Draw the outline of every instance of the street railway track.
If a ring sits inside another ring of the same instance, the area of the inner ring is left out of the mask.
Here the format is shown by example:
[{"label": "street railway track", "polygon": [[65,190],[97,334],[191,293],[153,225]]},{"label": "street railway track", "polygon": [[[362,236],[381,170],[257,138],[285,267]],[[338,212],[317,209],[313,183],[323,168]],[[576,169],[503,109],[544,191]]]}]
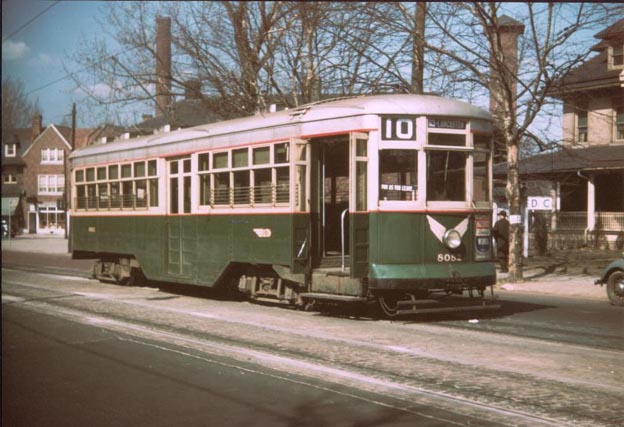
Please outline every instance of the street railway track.
[{"label": "street railway track", "polygon": [[[190,312],[171,307],[154,305],[157,297],[142,299],[105,296],[97,293],[71,292],[61,298],[12,300],[13,302],[38,311],[96,325],[150,340],[154,339],[197,351],[218,351],[243,361],[250,358],[263,365],[271,362],[278,371],[287,366],[286,372],[298,375],[303,367],[308,374],[318,379],[326,379],[330,372],[326,368],[331,367],[331,376],[340,379],[339,383],[353,381],[366,390],[382,387],[400,402],[430,400],[439,404],[443,402],[450,408],[454,405],[467,405],[474,410],[485,410],[496,419],[515,419],[514,423],[505,425],[584,425],[581,419],[567,420],[559,416],[550,417],[547,410],[538,409],[536,399],[523,402],[509,390],[501,391],[502,385],[525,381],[527,387],[535,382],[535,378],[486,369],[473,373],[482,377],[490,376],[488,387],[497,382],[499,386],[488,393],[486,389],[452,378],[468,366],[458,366],[451,360],[434,359],[423,353],[392,345],[382,346],[359,339],[329,338],[325,335],[286,327],[276,327],[194,311]],[[218,334],[219,327],[206,328],[206,322],[227,323],[229,327],[241,331],[259,327],[281,338],[267,343],[258,342],[249,338],[243,339],[237,334]],[[127,307],[133,313],[140,313],[141,318],[129,321],[123,316],[93,312],[83,308],[85,301],[104,301]],[[400,363],[402,358],[411,363],[417,362],[421,371],[427,372],[431,368],[444,366],[448,371],[443,374],[452,379],[443,381],[436,379],[436,374],[424,375],[420,372],[411,375],[394,370],[393,364]],[[348,347],[361,356],[354,361],[340,359],[340,350],[331,350],[315,353],[306,342],[311,340],[322,343],[323,348]],[[172,315],[188,318],[190,323],[200,323],[195,329],[175,327],[159,319]],[[362,355],[370,352],[370,358],[391,358],[393,363],[377,363],[367,366],[361,362]],[[32,290],[50,291],[48,287],[10,281],[6,285],[26,287]],[[607,419],[601,421],[592,417],[585,425],[611,425]],[[454,381],[456,386],[453,395],[439,389],[451,386]],[[545,382],[547,388],[564,387],[551,380]],[[516,407],[506,407],[506,398],[511,398]],[[560,393],[573,393],[573,384]],[[589,415],[584,408],[576,416]]]}]

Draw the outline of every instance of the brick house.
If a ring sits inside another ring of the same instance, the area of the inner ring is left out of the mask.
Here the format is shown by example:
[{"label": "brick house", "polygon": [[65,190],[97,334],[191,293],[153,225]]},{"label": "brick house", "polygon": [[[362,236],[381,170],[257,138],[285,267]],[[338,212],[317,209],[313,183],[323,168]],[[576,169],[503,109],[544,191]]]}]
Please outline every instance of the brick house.
[{"label": "brick house", "polygon": [[22,158],[26,166],[24,170],[23,182],[26,195],[27,214],[26,227],[30,233],[47,233],[56,234],[65,233],[65,214],[64,205],[66,166],[65,160],[71,151],[72,147],[66,131],[62,133],[56,125],[52,124],[43,129],[41,127],[41,115],[38,119],[33,121],[33,135],[38,134],[27,149],[23,152]]},{"label": "brick house", "polygon": [[[51,124],[43,128],[41,115],[35,115],[32,121],[32,127],[14,129],[8,140],[2,142],[2,215],[4,220],[11,218],[12,227],[19,233],[65,234],[65,218],[64,203],[66,167],[65,160],[71,150],[72,131],[70,127]],[[99,129],[75,129],[75,144],[78,149],[99,137],[103,132]]]},{"label": "brick house", "polygon": [[8,140],[2,142],[2,219],[10,223],[13,230],[19,230],[24,228],[26,222],[24,214],[25,192],[23,178],[26,165],[22,158],[22,153],[30,146],[31,134],[31,129],[18,129],[12,133]]},{"label": "brick house", "polygon": [[[549,238],[551,247],[563,249],[585,246],[620,248],[624,245],[624,18],[594,36],[600,41],[591,48],[596,54],[572,71],[562,80],[554,97],[563,101],[563,138],[561,150],[541,154],[520,160],[520,175],[529,188],[535,188],[532,184],[538,181],[548,181],[550,188],[543,194],[532,194],[530,189],[528,196],[551,196],[554,200],[552,212],[548,213]],[[507,168],[503,165],[496,165],[494,173],[496,178],[504,178]]]}]

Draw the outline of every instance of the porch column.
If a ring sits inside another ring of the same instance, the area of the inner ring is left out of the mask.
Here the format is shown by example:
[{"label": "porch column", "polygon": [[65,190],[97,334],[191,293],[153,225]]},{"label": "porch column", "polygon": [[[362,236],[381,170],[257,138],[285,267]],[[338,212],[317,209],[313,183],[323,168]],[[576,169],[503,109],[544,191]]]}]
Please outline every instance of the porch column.
[{"label": "porch column", "polygon": [[553,182],[550,193],[550,195],[553,201],[552,205],[551,226],[551,231],[557,231],[557,218],[560,208],[560,181],[555,181],[557,182]]},{"label": "porch column", "polygon": [[587,184],[587,229],[592,232],[595,228],[595,185],[594,181],[595,177],[592,173],[589,177]]}]

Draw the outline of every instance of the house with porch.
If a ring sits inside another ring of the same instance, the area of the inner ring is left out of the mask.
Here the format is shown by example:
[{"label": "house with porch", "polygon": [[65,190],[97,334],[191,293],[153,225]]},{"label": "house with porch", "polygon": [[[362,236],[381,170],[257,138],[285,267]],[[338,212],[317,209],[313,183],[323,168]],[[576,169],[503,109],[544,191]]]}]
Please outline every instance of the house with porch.
[{"label": "house with porch", "polygon": [[[595,54],[561,80],[559,88],[554,96],[563,102],[563,142],[560,150],[525,158],[520,161],[520,177],[527,187],[527,196],[551,196],[554,202],[552,212],[548,213],[549,241],[551,248],[568,249],[584,246],[621,249],[624,245],[624,18],[594,36],[600,41],[591,48]],[[507,169],[499,164],[495,169],[495,178],[504,179]],[[544,181],[549,183],[545,190]]]}]

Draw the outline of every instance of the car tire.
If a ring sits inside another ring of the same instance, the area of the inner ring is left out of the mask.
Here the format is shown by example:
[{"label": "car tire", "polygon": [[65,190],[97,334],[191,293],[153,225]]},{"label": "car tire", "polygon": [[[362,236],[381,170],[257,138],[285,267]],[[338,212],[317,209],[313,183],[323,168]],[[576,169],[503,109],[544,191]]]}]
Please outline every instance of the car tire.
[{"label": "car tire", "polygon": [[607,294],[611,304],[618,306],[624,306],[624,271],[618,270],[610,274],[607,280]]}]

